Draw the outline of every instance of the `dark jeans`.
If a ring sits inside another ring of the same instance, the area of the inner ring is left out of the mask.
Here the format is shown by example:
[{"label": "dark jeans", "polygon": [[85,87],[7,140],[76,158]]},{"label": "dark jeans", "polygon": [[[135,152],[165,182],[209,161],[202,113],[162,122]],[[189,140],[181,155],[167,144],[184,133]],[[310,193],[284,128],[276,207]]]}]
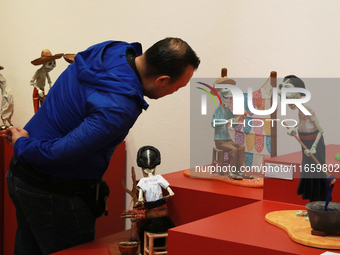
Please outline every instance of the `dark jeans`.
[{"label": "dark jeans", "polygon": [[7,182],[9,194],[15,206],[18,227],[15,239],[15,255],[30,255],[49,254],[90,241],[94,240],[96,219],[85,201],[81,198],[77,196],[71,197],[50,193],[34,187],[13,176],[10,169],[7,174]]}]

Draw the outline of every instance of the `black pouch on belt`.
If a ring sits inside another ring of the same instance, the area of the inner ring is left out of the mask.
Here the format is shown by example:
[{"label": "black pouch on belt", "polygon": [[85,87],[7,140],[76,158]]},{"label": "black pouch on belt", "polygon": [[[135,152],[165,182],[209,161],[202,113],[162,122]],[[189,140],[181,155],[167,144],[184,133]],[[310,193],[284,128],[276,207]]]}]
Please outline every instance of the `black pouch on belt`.
[{"label": "black pouch on belt", "polygon": [[85,194],[85,198],[84,198],[88,204],[91,208],[93,213],[97,218],[101,216],[105,213],[106,217],[108,214],[108,208],[107,206],[108,198],[110,191],[109,187],[105,181],[104,180],[100,180],[95,182],[86,190]]}]

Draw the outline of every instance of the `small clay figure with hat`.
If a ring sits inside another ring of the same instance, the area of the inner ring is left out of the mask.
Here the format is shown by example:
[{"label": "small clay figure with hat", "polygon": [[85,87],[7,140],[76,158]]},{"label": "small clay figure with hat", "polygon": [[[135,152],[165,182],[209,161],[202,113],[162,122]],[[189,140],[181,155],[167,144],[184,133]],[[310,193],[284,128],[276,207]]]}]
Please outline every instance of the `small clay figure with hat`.
[{"label": "small clay figure with hat", "polygon": [[[0,73],[0,87],[2,94],[1,113],[1,117],[3,124],[0,128],[1,130],[5,130],[7,127],[12,126],[11,119],[14,109],[13,95],[11,90],[9,86],[7,85],[6,80]],[[4,67],[0,65],[0,70],[4,69]]]},{"label": "small clay figure with hat", "polygon": [[[216,88],[216,92],[217,92],[221,99],[222,104],[217,107],[214,112],[212,117],[211,124],[214,129],[214,139],[216,148],[224,151],[229,153],[229,163],[233,171],[229,172],[228,177],[236,180],[249,179],[253,179],[253,176],[242,173],[241,168],[244,165],[245,147],[246,146],[236,143],[232,140],[228,130],[228,125],[225,121],[221,122],[216,120],[228,120],[228,122],[239,123],[242,116],[235,117],[229,107],[232,103],[232,94],[230,90],[226,88]],[[214,89],[216,84],[225,84],[236,85],[236,82],[232,79],[227,78],[227,70],[224,68],[221,73],[221,77],[216,80],[213,85]],[[233,124],[232,127],[238,126]]]},{"label": "small clay figure with hat", "polygon": [[52,82],[49,75],[49,72],[53,70],[56,66],[56,62],[55,60],[60,58],[64,55],[63,54],[59,54],[53,55],[52,54],[48,49],[44,49],[41,53],[41,57],[36,59],[30,62],[34,65],[42,65],[42,67],[36,71],[30,82],[31,85],[34,86],[33,97],[34,111],[37,112],[45,98],[45,94],[44,90],[46,79],[47,79],[50,89],[52,85]]}]

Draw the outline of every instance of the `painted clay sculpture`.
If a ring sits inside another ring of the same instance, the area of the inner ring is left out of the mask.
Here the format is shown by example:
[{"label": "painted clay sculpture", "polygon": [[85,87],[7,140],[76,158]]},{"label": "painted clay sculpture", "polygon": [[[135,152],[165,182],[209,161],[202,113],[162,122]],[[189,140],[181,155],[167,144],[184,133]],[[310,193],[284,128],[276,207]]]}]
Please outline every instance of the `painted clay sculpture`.
[{"label": "painted clay sculpture", "polygon": [[[2,130],[6,129],[7,127],[12,126],[11,119],[12,116],[14,111],[14,105],[13,96],[12,92],[10,88],[7,84],[5,79],[0,73],[0,87],[2,94],[1,113],[1,117],[3,124],[0,128]],[[4,67],[0,65],[0,70],[4,69]]]},{"label": "painted clay sculpture", "polygon": [[[141,250],[143,250],[144,231],[155,233],[165,232],[169,229],[175,226],[174,224],[168,216],[168,211],[166,206],[166,202],[168,197],[174,196],[174,192],[172,191],[168,182],[160,175],[155,175],[156,166],[160,164],[161,160],[160,152],[154,146],[144,146],[139,149],[137,156],[137,165],[142,168],[144,178],[143,178],[138,182],[137,187],[139,190],[138,202],[143,204],[146,210],[145,213],[145,217],[139,229],[139,235],[141,243]],[[155,242],[155,246],[164,246],[164,240],[158,238]],[[162,192],[162,188],[168,191],[169,195],[163,197]]]},{"label": "painted clay sculpture", "polygon": [[[236,169],[233,171],[229,172],[228,177],[237,180],[241,180],[244,178],[252,179],[254,176],[242,173],[241,168],[244,164],[245,146],[234,142],[231,138],[228,129],[228,122],[239,123],[241,119],[236,119],[229,107],[232,103],[232,94],[230,90],[226,88],[218,88],[216,90],[221,98],[222,104],[217,107],[214,112],[212,118],[211,124],[215,130],[214,137],[215,144],[216,148],[224,151],[229,153],[229,163],[231,167],[230,169]],[[227,84],[236,85],[236,82],[232,79],[228,79],[225,75],[216,80],[214,84]],[[228,120],[227,124],[225,121],[219,122],[218,119],[223,120]]]},{"label": "painted clay sculpture", "polygon": [[59,54],[53,55],[51,53],[48,49],[44,49],[41,53],[41,57],[36,59],[30,62],[34,65],[42,65],[35,73],[30,82],[31,85],[34,86],[33,95],[33,101],[35,114],[37,112],[44,100],[46,96],[45,97],[45,92],[44,90],[46,82],[46,78],[50,89],[52,85],[51,77],[50,79],[49,72],[52,71],[56,66],[56,59],[62,58],[63,54]]},{"label": "painted clay sculpture", "polygon": [[[301,175],[297,192],[298,195],[302,195],[302,199],[307,199],[311,202],[316,201],[326,201],[327,199],[329,188],[329,183],[334,184],[335,181],[334,176],[329,174],[325,168],[323,168],[326,164],[325,159],[325,145],[323,135],[323,131],[314,111],[306,105],[302,104],[311,115],[305,115],[299,108],[298,115],[299,118],[297,126],[288,128],[288,134],[296,137],[298,141],[301,141],[303,157],[301,167]],[[285,77],[283,81],[279,86],[279,95],[281,96],[283,88],[305,88],[304,82],[299,78],[294,75],[290,75]],[[285,94],[287,99],[299,99],[303,97],[304,93],[294,92],[289,92]],[[298,108],[295,104],[290,104],[289,107],[293,110]],[[316,169],[320,168],[323,171],[312,171],[313,165]]]}]

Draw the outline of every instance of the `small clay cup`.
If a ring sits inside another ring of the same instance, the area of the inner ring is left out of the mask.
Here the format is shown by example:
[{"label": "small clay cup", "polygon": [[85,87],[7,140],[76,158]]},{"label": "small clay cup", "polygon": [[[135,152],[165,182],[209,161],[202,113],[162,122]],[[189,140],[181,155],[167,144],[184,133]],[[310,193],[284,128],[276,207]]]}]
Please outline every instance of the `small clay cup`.
[{"label": "small clay cup", "polygon": [[136,242],[120,242],[119,245],[119,249],[122,255],[136,255],[138,248],[138,243]]}]

